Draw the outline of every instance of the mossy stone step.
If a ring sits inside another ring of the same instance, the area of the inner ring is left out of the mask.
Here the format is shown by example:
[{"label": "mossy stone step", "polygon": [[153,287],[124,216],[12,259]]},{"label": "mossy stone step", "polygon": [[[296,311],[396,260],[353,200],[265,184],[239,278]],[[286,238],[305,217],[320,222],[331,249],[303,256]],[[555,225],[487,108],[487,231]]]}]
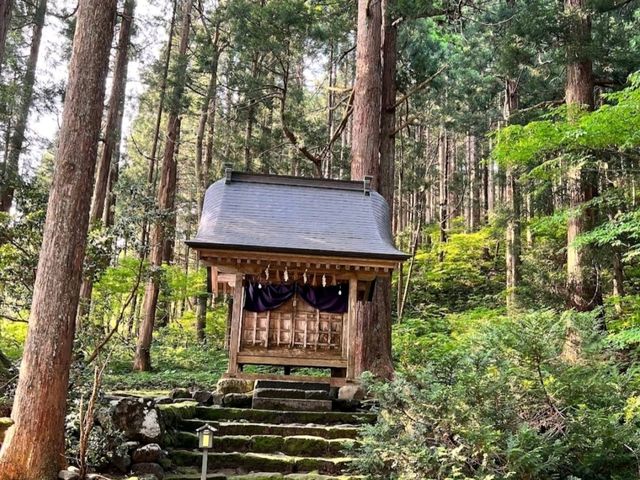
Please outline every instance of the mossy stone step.
[{"label": "mossy stone step", "polygon": [[[313,457],[332,456],[341,456],[349,449],[358,445],[357,440],[340,438],[336,439],[328,439],[317,436],[304,435],[283,437],[276,435],[227,435],[214,438],[212,451],[219,452],[283,453],[288,455]],[[198,438],[195,433],[187,432],[177,432],[170,438],[171,446],[186,449],[193,449],[198,448]]]},{"label": "mossy stone step", "polygon": [[255,389],[262,389],[266,388],[273,389],[291,389],[308,391],[312,390],[329,392],[331,387],[329,383],[317,382],[291,381],[281,380],[258,380],[255,385]]},{"label": "mossy stone step", "polygon": [[321,412],[326,413],[331,411],[333,405],[331,400],[323,400],[303,398],[280,398],[258,397],[254,396],[252,400],[252,409],[286,411],[301,411],[305,413],[314,412]]},{"label": "mossy stone step", "polygon": [[182,420],[181,424],[183,431],[194,432],[198,428],[208,423],[212,426],[217,429],[217,436],[242,435],[254,436],[257,435],[276,435],[284,437],[297,436],[313,436],[328,439],[354,439],[358,437],[360,428],[352,425],[342,425],[284,424],[261,423],[249,422],[210,422],[200,419],[192,419],[188,420]]},{"label": "mossy stone step", "polygon": [[196,408],[198,404],[192,401],[186,401],[170,404],[161,404],[156,406],[160,411],[166,425],[172,427],[178,424],[183,419],[196,418]]},{"label": "mossy stone step", "polygon": [[342,424],[352,424],[356,425],[367,424],[372,424],[376,422],[377,418],[376,414],[368,413],[326,412],[302,411],[287,411],[256,409],[227,408],[215,407],[197,407],[195,410],[195,417],[199,419],[213,421],[220,421],[243,420],[254,422],[269,423],[291,423],[331,425]]},{"label": "mossy stone step", "polygon": [[[348,457],[325,458],[311,457],[298,457],[279,454],[244,453],[234,452],[232,453],[208,453],[208,460],[209,468],[216,469],[242,468],[246,471],[254,471],[288,473],[304,473],[316,471],[325,474],[340,475],[350,464],[352,459]],[[196,467],[202,464],[202,453],[198,451],[186,450],[169,450],[169,457],[177,467]]]},{"label": "mossy stone step", "polygon": [[290,399],[303,399],[326,400],[330,399],[328,391],[320,390],[309,390],[289,389],[267,388],[259,388],[254,390],[253,394],[254,398],[267,398]]},{"label": "mossy stone step", "polygon": [[[276,472],[254,472],[256,473],[242,474],[239,475],[223,473],[211,473],[207,475],[207,480],[357,480],[364,479],[364,477],[343,475],[339,476],[330,476],[312,472],[308,473],[283,474]],[[197,470],[185,471],[179,473],[166,475],[164,480],[200,480],[202,474]]]}]

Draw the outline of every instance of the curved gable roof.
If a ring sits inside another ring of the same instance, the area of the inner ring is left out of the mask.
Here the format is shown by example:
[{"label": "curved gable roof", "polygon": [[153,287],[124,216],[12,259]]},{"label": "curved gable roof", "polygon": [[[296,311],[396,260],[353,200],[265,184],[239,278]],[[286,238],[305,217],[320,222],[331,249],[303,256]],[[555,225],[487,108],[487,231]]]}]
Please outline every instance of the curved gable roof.
[{"label": "curved gable roof", "polygon": [[406,260],[409,256],[394,247],[390,227],[389,209],[385,199],[376,192],[365,193],[363,182],[311,179],[307,178],[265,175],[257,175],[234,172],[210,186],[206,192],[197,236],[186,243],[192,247],[262,251],[397,260]]}]

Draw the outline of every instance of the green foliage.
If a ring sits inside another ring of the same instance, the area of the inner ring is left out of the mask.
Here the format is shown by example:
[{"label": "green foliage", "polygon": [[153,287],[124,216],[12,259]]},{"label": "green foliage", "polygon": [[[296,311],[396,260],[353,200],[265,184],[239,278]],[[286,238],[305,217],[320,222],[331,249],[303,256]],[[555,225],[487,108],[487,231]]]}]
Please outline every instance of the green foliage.
[{"label": "green foliage", "polygon": [[183,387],[194,386],[211,389],[228,366],[226,352],[222,349],[226,327],[227,310],[224,305],[207,312],[206,344],[195,343],[195,315],[189,311],[179,319],[171,322],[165,327],[158,329],[154,337],[151,353],[155,369],[151,372],[130,372],[133,359],[133,347],[117,347],[109,368],[105,374],[105,387],[111,390],[170,389],[178,385]]},{"label": "green foliage", "polygon": [[633,360],[637,360],[639,351],[640,341],[640,295],[629,295],[623,298],[612,298],[611,303],[618,306],[620,310],[614,315],[614,309],[610,309],[609,317],[607,320],[607,326],[610,333],[607,337],[607,340],[613,347],[621,349]]},{"label": "green foliage", "polygon": [[[367,429],[358,463],[360,470],[376,478],[431,479],[549,479],[556,478],[621,479],[634,477],[637,470],[636,454],[640,449],[640,428],[637,397],[640,380],[636,366],[621,371],[599,334],[594,334],[595,316],[548,311],[534,312],[510,318],[498,316],[491,312],[477,312],[448,319],[450,332],[431,355],[422,355],[420,364],[404,371],[391,383],[367,382],[381,403],[382,413],[380,423]],[[562,355],[567,325],[579,332],[582,353],[578,362],[567,362]],[[426,343],[418,340],[418,349],[434,346],[433,335],[428,331]]]},{"label": "green foliage", "polygon": [[580,236],[577,242],[580,245],[586,245],[590,244],[602,247],[611,247],[625,251],[624,258],[627,261],[635,260],[640,254],[640,210],[628,212],[619,212],[609,221]]},{"label": "green foliage", "polygon": [[180,266],[172,265],[163,265],[164,273],[163,279],[168,293],[165,296],[166,300],[171,301],[176,301],[199,295],[206,292],[206,271],[203,267],[197,271],[186,272]]},{"label": "green foliage", "polygon": [[0,349],[10,360],[18,360],[21,356],[24,343],[26,338],[28,324],[20,322],[14,322],[0,319]]},{"label": "green foliage", "polygon": [[410,369],[412,365],[422,365],[429,361],[433,355],[439,355],[442,351],[448,349],[449,339],[447,325],[443,320],[437,317],[433,318],[414,318],[408,319],[395,326],[393,332],[393,347],[394,361],[397,368],[403,369]]},{"label": "green foliage", "polygon": [[[630,86],[620,92],[605,96],[609,103],[590,113],[571,114],[571,121],[567,120],[566,108],[560,108],[551,113],[548,119],[532,122],[524,126],[511,125],[498,131],[496,135],[497,144],[492,154],[496,160],[505,165],[524,165],[531,166],[539,164],[544,158],[554,158],[568,151],[612,150],[618,154],[622,154],[626,151],[640,145],[640,74],[635,74],[630,77]],[[577,158],[584,158],[584,153]]]},{"label": "green foliage", "polygon": [[[429,250],[420,250],[416,256],[409,298],[407,304],[407,311],[409,316],[415,313],[433,312],[434,307],[441,310],[459,311],[477,304],[494,304],[503,287],[503,253],[499,247],[499,242],[494,238],[490,227],[473,233],[451,233],[447,242],[443,244],[436,241],[436,232],[427,232],[432,238]],[[405,265],[405,271],[409,267]]]},{"label": "green foliage", "polygon": [[41,169],[38,177],[28,184],[24,184],[16,193],[18,205],[25,210],[22,215],[9,215],[0,211],[0,312],[16,317],[23,318],[23,312],[30,307],[32,290],[41,242],[46,212],[47,193],[48,183],[45,177],[48,175],[46,163]]}]

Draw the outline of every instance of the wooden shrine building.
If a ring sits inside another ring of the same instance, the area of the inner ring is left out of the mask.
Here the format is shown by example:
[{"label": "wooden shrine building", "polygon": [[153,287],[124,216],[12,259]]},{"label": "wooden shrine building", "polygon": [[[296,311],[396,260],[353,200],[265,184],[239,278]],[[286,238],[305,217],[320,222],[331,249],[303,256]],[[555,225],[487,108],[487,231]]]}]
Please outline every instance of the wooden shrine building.
[{"label": "wooden shrine building", "polygon": [[389,276],[397,265],[409,256],[393,247],[388,206],[383,197],[369,188],[369,180],[358,182],[240,173],[227,170],[224,178],[211,185],[205,195],[198,234],[186,243],[198,252],[201,260],[221,276],[235,276],[229,339],[229,365],[227,377],[254,378],[241,370],[246,365],[264,365],[281,366],[288,375],[292,367],[314,367],[331,369],[331,384],[338,385],[354,380],[355,346],[359,340],[354,317],[359,303],[369,301],[376,279]]}]

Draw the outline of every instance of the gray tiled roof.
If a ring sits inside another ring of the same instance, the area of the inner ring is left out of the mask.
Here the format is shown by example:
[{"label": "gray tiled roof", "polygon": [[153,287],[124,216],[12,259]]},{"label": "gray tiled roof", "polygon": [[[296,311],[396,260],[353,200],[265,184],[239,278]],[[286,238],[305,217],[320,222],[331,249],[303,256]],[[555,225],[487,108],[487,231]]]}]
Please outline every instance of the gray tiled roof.
[{"label": "gray tiled roof", "polygon": [[196,248],[214,248],[295,253],[398,260],[404,260],[409,256],[394,247],[390,229],[389,209],[385,200],[375,191],[365,196],[363,182],[337,181],[267,175],[256,175],[232,172],[226,179],[219,180],[209,187],[205,195],[202,215],[196,237],[186,242],[190,246]]}]

